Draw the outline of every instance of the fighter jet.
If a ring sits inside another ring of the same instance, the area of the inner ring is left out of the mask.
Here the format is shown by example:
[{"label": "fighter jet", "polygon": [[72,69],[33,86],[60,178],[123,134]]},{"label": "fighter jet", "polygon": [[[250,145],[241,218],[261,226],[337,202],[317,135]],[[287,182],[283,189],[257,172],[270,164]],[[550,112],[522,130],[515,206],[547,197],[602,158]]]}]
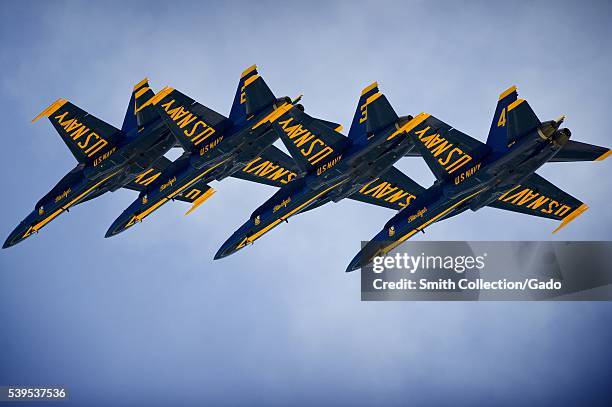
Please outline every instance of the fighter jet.
[{"label": "fighter jet", "polygon": [[3,249],[12,246],[35,233],[62,213],[74,206],[99,196],[108,191],[114,191],[122,187],[141,191],[170,162],[162,156],[177,142],[159,115],[152,107],[143,108],[143,102],[151,99],[154,94],[145,78],[134,87],[121,130],[99,119],[64,99],[59,99],[46,108],[32,120],[34,122],[43,117],[48,117],[50,121],[79,163],[60,180],[58,184],[37,203],[33,211],[17,226],[4,242]]},{"label": "fighter jet", "polygon": [[486,144],[470,137],[429,114],[420,114],[424,119],[410,130],[409,136],[413,141],[437,179],[429,189],[415,192],[416,197],[410,205],[391,218],[384,227],[354,258],[346,270],[351,271],[366,265],[375,257],[384,255],[401,243],[433,223],[459,214],[468,209],[475,211],[486,206],[557,220],[562,222],[552,233],[556,233],[589,208],[585,205],[534,172],[547,162],[600,161],[610,156],[610,149],[570,140],[571,132],[566,128],[560,128],[565,116],[541,123],[525,99],[519,99],[515,85],[501,94],[496,108]]},{"label": "fighter jet", "polygon": [[[296,167],[292,159],[272,144],[278,139],[280,132],[271,125],[285,115],[304,108],[296,103],[300,97],[293,101],[288,97],[276,98],[253,65],[242,73],[229,115],[226,117],[199,103],[175,89],[166,87],[146,102],[141,107],[153,107],[161,116],[184,150],[184,154],[165,168],[160,175],[143,189],[137,199],[115,220],[106,233],[106,237],[111,237],[126,230],[142,220],[166,203],[176,199],[191,202],[192,206],[186,214],[191,213],[216,191],[207,184],[214,180],[221,180],[229,176],[279,187],[288,183],[296,177]],[[335,123],[318,120],[323,125],[338,127]]]},{"label": "fighter jet", "polygon": [[321,124],[302,111],[293,111],[278,120],[274,125],[280,128],[281,139],[298,166],[298,177],[283,187],[251,215],[250,219],[231,236],[217,252],[215,259],[225,257],[250,244],[291,216],[316,208],[328,202],[337,202],[347,197],[355,200],[398,210],[410,204],[423,189],[394,167],[395,162],[412,151],[414,143],[405,135],[423,120],[423,115],[415,118],[411,116],[398,117],[387,99],[379,90],[376,81],[363,90],[347,137],[336,131]]}]

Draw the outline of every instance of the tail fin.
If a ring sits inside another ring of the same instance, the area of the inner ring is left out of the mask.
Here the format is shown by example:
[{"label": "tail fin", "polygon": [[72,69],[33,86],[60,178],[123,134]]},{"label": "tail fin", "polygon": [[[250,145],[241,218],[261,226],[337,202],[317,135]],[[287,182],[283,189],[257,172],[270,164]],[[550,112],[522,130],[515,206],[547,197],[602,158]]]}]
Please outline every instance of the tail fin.
[{"label": "tail fin", "polygon": [[349,131],[349,138],[354,140],[367,137],[369,135],[389,126],[398,120],[398,116],[385,96],[379,92],[378,85],[375,81],[362,91],[351,127]]},{"label": "tail fin", "polygon": [[123,121],[122,130],[126,134],[143,126],[147,123],[159,118],[159,116],[152,108],[142,109],[141,106],[147,101],[154,96],[154,92],[150,89],[147,78],[145,78],[134,86],[130,101]]},{"label": "tail fin", "polygon": [[258,73],[256,65],[252,65],[242,73],[230,112],[229,119],[236,123],[244,122],[252,115],[256,114],[265,108],[271,105],[275,102],[276,98],[263,79]]},{"label": "tail fin", "polygon": [[495,111],[486,143],[491,149],[493,153],[501,153],[507,151],[510,141],[508,140],[507,125],[507,113],[508,106],[517,100],[517,90],[516,86],[512,86],[500,94],[497,106]]},{"label": "tail fin", "polygon": [[397,122],[399,118],[387,99],[382,93],[378,93],[369,97],[366,102],[366,130],[367,134],[372,134],[389,126]]},{"label": "tail fin", "polygon": [[379,92],[378,86],[377,82],[373,82],[362,90],[352,122],[349,131],[348,137],[353,140],[357,140],[365,136],[367,132],[366,127],[367,113],[366,111],[367,99],[375,94]]},{"label": "tail fin", "polygon": [[541,123],[537,116],[529,105],[528,102],[523,99],[518,99],[510,104],[507,109],[507,140],[508,146],[512,145],[516,140],[539,127]]}]

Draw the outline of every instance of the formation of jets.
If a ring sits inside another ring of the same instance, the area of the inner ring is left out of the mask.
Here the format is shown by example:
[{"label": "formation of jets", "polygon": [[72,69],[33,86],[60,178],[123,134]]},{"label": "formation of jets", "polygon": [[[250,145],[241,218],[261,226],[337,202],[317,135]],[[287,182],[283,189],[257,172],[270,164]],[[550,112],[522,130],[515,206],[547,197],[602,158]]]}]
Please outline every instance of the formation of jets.
[{"label": "formation of jets", "polygon": [[[122,187],[138,191],[138,197],[110,226],[105,237],[114,236],[139,223],[167,202],[177,200],[191,203],[189,214],[215,193],[209,183],[229,176],[280,188],[275,194],[252,213],[250,217],[218,250],[214,259],[225,257],[249,245],[292,216],[346,198],[399,211],[350,262],[347,272],[365,266],[431,224],[470,209],[474,211],[487,206],[561,221],[556,233],[589,207],[534,172],[547,162],[589,161],[602,160],[610,155],[610,149],[571,140],[570,130],[561,127],[564,116],[542,123],[524,99],[519,99],[514,85],[500,95],[486,143],[474,139],[427,113],[399,116],[374,82],[362,90],[348,134],[342,135],[342,125],[307,115],[299,102],[302,96],[276,98],[253,64],[242,73],[230,112],[227,117],[197,102],[174,88],[166,87],[154,94],[146,78],[135,85],[121,129],[116,128],[63,99],[58,99],[33,119],[48,118],[79,163],[48,193],[36,204],[34,209],[6,239],[3,248],[15,245],[38,231],[52,220],[73,206]],[[404,156],[421,156],[437,179],[431,187],[424,188],[393,166]],[[183,154],[172,162],[164,155],[175,146],[183,149]],[[289,156],[272,144],[280,139],[289,152]]]}]

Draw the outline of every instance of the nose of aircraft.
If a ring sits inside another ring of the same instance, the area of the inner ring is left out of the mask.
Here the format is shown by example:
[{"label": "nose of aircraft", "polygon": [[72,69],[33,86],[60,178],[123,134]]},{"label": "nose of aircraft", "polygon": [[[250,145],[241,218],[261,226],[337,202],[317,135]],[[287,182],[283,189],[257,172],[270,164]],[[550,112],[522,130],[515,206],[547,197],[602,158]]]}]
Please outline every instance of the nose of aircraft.
[{"label": "nose of aircraft", "polygon": [[362,267],[364,264],[363,265],[362,251],[360,251],[352,260],[349,264],[346,270],[347,273],[358,269]]},{"label": "nose of aircraft", "polygon": [[4,249],[15,245],[25,239],[24,235],[26,232],[29,226],[26,225],[26,222],[21,222],[9,235],[5,241],[2,247]]},{"label": "nose of aircraft", "polygon": [[366,266],[372,262],[373,258],[377,256],[384,245],[383,242],[376,240],[372,240],[365,245],[357,254],[352,260],[347,267],[346,272],[350,272]]},{"label": "nose of aircraft", "polygon": [[105,239],[116,235],[124,231],[128,228],[127,223],[131,220],[132,216],[131,214],[126,214],[125,212],[117,218],[111,225],[105,235]]},{"label": "nose of aircraft", "polygon": [[238,246],[245,237],[243,234],[234,233],[229,239],[225,241],[214,256],[214,261],[228,256],[234,253],[239,250]]}]

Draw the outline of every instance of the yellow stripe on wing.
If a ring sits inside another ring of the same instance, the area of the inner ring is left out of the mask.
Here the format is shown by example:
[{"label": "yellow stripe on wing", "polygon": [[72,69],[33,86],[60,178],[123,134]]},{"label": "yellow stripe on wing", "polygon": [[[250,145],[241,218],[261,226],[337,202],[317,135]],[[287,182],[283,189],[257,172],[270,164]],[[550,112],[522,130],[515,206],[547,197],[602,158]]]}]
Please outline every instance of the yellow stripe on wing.
[{"label": "yellow stripe on wing", "polygon": [[32,118],[32,122],[36,122],[38,120],[43,116],[48,117],[51,115],[66,103],[69,101],[65,99],[60,98],[51,104],[40,113],[33,119]]},{"label": "yellow stripe on wing", "polygon": [[555,234],[556,233],[565,227],[571,222],[587,210],[589,209],[588,205],[587,205],[583,203],[583,204],[573,211],[563,219],[561,224],[551,233]]},{"label": "yellow stripe on wing", "polygon": [[606,159],[611,154],[612,150],[608,150],[596,159],[595,161],[602,161]]}]

